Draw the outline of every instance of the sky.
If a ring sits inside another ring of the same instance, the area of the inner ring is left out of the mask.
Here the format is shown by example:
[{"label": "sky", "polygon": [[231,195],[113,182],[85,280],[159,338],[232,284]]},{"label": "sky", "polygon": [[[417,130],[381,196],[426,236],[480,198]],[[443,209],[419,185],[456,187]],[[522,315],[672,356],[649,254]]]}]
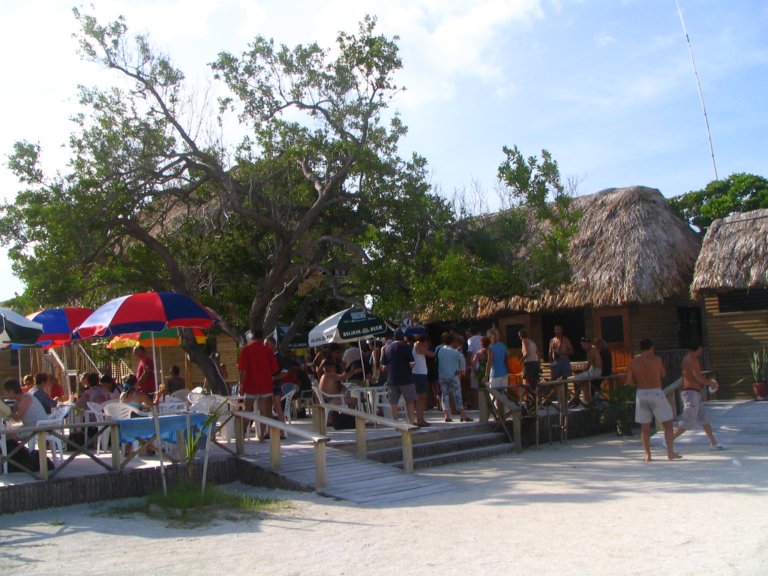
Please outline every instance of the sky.
[{"label": "sky", "polygon": [[[404,66],[395,81],[406,89],[392,102],[409,131],[399,147],[404,158],[415,152],[428,159],[434,189],[449,198],[456,190],[481,190],[492,209],[496,204],[496,170],[503,159],[502,146],[517,146],[527,157],[548,149],[558,163],[563,179],[575,182],[580,196],[613,187],[644,185],[659,189],[667,198],[705,187],[715,176],[702,106],[678,9],[679,5],[692,47],[709,123],[717,172],[720,179],[738,171],[768,176],[768,3],[763,0],[551,0],[129,0],[95,0],[83,9],[105,22],[124,15],[130,32],[145,34],[186,73],[188,84],[202,93],[214,83],[208,65],[222,50],[240,55],[257,34],[289,46],[314,42],[331,48],[339,31],[353,33],[366,13],[378,17],[377,32],[397,37]],[[74,127],[69,118],[79,111],[77,85],[109,85],[115,76],[79,59],[73,34],[77,25],[67,0],[0,0],[0,51],[3,55],[4,88],[0,92],[0,198],[11,202],[21,186],[5,165],[16,141],[39,142],[46,173],[67,170],[67,140]],[[0,252],[0,301],[23,291],[23,284],[13,276],[5,247]]]}]

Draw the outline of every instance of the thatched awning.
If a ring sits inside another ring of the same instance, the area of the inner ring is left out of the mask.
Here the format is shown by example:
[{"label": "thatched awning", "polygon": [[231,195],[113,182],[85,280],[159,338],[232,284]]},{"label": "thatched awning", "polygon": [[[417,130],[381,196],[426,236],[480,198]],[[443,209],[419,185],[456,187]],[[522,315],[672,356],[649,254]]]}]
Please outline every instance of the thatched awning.
[{"label": "thatched awning", "polygon": [[508,299],[496,300],[480,296],[476,301],[472,316],[482,318],[506,311],[532,312],[585,306],[602,307],[622,306],[631,303],[659,303],[670,297],[687,293],[700,246],[698,236],[686,223],[675,214],[659,191],[651,188],[636,186],[624,188],[607,189],[592,195],[579,197],[574,200],[575,207],[583,211],[578,230],[571,242],[568,258],[573,272],[570,284],[553,293],[548,293],[535,300],[512,295]]},{"label": "thatched awning", "polygon": [[697,297],[702,292],[722,292],[730,290],[746,290],[756,288],[768,288],[768,209],[761,209],[750,212],[738,214],[714,221],[706,234],[696,266],[691,291],[692,297]]}]

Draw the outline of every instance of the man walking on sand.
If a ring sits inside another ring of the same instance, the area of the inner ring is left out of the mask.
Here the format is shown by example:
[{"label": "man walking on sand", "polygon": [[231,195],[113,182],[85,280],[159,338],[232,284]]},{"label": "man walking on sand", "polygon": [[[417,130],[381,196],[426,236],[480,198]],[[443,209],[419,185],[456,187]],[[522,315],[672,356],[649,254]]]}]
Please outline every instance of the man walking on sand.
[{"label": "man walking on sand", "polygon": [[654,417],[662,422],[667,450],[668,459],[673,460],[683,458],[674,452],[673,447],[674,438],[672,427],[673,414],[670,406],[662,390],[662,382],[665,372],[661,359],[655,355],[653,343],[650,339],[644,339],[640,341],[641,355],[633,359],[630,365],[627,376],[627,385],[633,385],[637,387],[635,420],[641,425],[641,439],[646,461],[651,461],[650,442],[650,426]]},{"label": "man walking on sand", "polygon": [[689,347],[689,352],[682,361],[682,374],[683,382],[681,392],[684,409],[678,427],[673,434],[675,439],[697,424],[701,424],[710,443],[710,450],[725,450],[724,446],[718,443],[713,433],[707,408],[703,403],[701,394],[705,386],[709,386],[713,391],[717,390],[718,385],[716,381],[706,379],[701,371],[700,360],[703,349],[699,340],[693,340]]}]

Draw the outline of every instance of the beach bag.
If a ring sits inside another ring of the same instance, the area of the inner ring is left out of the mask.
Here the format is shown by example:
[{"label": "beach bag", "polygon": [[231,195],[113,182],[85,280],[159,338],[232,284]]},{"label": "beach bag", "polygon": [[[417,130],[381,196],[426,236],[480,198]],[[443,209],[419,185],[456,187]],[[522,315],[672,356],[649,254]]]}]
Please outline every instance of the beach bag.
[{"label": "beach bag", "polygon": [[336,412],[331,412],[331,423],[332,427],[336,430],[353,429],[355,428],[355,417],[348,414],[344,414]]}]

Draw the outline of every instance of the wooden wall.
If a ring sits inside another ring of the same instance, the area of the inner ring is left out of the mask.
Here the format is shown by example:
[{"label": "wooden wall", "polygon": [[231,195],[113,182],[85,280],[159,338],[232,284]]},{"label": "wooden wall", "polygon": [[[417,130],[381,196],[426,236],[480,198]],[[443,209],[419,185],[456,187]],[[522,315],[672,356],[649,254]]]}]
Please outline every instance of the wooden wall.
[{"label": "wooden wall", "polygon": [[[768,310],[720,313],[717,295],[704,297],[704,323],[711,356],[711,365],[721,385],[718,398],[753,398],[751,370],[747,361],[751,352],[768,345]],[[742,378],[743,382],[736,384]]]}]

